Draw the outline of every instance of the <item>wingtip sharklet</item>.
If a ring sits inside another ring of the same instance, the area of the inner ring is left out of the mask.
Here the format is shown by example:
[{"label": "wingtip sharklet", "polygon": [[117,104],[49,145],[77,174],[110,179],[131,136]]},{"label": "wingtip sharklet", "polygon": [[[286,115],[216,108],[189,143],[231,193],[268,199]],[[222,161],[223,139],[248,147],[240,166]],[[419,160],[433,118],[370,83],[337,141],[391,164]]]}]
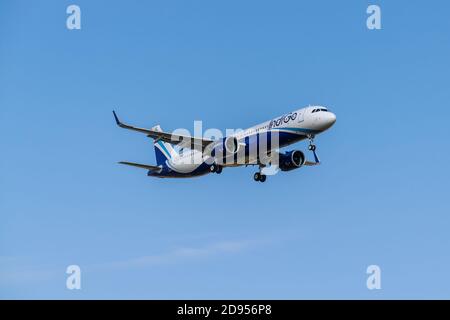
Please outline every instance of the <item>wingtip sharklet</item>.
[{"label": "wingtip sharklet", "polygon": [[116,124],[120,126],[121,124],[121,123],[115,111],[114,110],[112,111],[116,122]]}]

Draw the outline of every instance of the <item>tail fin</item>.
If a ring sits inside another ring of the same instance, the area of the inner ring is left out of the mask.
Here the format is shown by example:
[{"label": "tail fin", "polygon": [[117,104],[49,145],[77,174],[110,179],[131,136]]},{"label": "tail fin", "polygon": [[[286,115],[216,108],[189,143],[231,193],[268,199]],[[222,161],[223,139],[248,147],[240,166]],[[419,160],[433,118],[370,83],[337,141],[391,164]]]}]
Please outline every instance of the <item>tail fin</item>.
[{"label": "tail fin", "polygon": [[[154,142],[156,161],[158,165],[162,165],[167,161],[165,160],[170,160],[175,158],[179,155],[178,154],[175,150],[171,144],[164,142],[161,141],[156,139]],[[153,126],[152,130],[160,132],[162,131],[160,125],[158,125],[154,127]]]}]

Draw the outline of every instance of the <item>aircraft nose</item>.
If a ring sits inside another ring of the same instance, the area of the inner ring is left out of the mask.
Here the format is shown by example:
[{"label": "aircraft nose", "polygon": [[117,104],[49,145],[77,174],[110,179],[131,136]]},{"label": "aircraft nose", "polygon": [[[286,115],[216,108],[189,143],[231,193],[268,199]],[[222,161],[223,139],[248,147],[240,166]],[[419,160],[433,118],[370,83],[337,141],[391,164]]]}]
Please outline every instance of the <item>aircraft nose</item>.
[{"label": "aircraft nose", "polygon": [[309,115],[308,119],[310,122],[311,128],[313,128],[316,130],[323,131],[329,129],[336,121],[336,115],[328,110],[324,108],[317,108],[312,111]]},{"label": "aircraft nose", "polygon": [[328,124],[330,128],[336,121],[336,115],[334,113],[330,112],[328,113],[327,126]]},{"label": "aircraft nose", "polygon": [[321,130],[326,130],[330,128],[336,121],[336,116],[334,113],[330,112],[325,112],[327,113],[321,114],[319,122],[320,123],[319,126]]}]

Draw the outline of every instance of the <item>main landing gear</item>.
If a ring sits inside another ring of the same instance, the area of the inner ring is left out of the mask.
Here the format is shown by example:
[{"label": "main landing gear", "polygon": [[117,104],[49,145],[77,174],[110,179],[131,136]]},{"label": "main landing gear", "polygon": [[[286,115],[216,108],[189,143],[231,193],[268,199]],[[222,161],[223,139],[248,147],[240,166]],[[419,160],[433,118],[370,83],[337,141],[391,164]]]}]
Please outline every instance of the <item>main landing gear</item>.
[{"label": "main landing gear", "polygon": [[216,172],[215,173],[219,174],[221,173],[223,168],[222,167],[222,166],[216,164],[212,164],[210,167],[210,172],[212,173]]},{"label": "main landing gear", "polygon": [[266,175],[259,173],[261,172],[256,172],[254,175],[254,180],[256,181],[265,182],[266,180]]}]

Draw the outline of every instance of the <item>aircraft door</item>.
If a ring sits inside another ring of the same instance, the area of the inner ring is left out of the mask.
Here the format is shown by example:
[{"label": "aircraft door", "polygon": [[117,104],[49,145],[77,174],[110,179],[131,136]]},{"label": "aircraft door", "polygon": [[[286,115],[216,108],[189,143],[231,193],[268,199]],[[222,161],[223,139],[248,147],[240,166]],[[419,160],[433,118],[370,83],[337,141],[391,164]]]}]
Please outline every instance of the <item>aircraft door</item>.
[{"label": "aircraft door", "polygon": [[304,121],[304,115],[305,111],[303,110],[295,112],[297,113],[297,122],[300,123]]}]

